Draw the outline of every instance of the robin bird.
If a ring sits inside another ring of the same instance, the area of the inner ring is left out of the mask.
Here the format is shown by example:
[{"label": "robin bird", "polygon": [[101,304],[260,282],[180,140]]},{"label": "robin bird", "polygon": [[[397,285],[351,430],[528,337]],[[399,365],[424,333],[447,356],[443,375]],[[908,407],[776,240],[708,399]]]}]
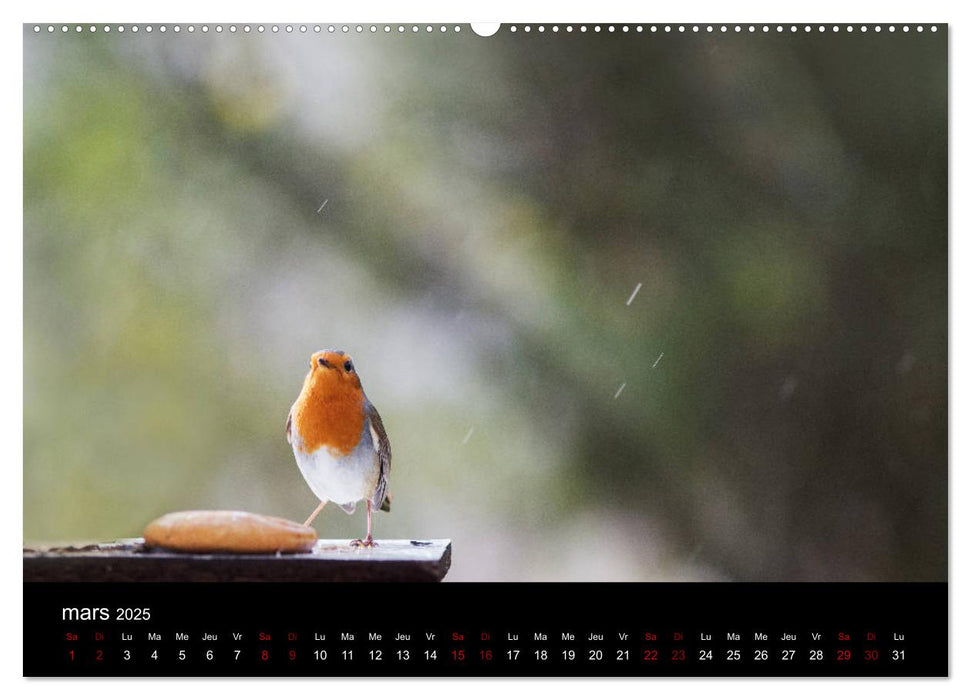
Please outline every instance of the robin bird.
[{"label": "robin bird", "polygon": [[286,424],[286,436],[304,479],[321,502],[304,524],[309,526],[329,500],[333,501],[349,514],[354,512],[358,501],[364,498],[367,508],[367,534],[365,539],[351,542],[354,546],[372,547],[377,545],[372,536],[372,514],[375,509],[390,511],[390,497],[388,487],[391,465],[391,454],[388,439],[380,416],[365,394],[351,357],[341,350],[323,350],[313,354],[301,392],[290,410]]}]

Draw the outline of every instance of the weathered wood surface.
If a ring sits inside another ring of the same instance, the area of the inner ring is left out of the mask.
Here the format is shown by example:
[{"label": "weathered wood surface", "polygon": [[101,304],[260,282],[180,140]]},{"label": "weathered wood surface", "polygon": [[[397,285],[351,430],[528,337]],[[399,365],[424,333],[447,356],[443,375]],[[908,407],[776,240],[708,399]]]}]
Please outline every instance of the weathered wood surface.
[{"label": "weathered wood surface", "polygon": [[147,548],[140,537],[101,544],[43,549],[23,549],[24,582],[170,582],[291,582],[404,581],[437,582],[443,579],[451,564],[451,540],[380,540],[377,547],[368,549],[352,547],[347,540],[319,540],[312,552],[285,554],[236,554],[228,553],[194,554]]}]

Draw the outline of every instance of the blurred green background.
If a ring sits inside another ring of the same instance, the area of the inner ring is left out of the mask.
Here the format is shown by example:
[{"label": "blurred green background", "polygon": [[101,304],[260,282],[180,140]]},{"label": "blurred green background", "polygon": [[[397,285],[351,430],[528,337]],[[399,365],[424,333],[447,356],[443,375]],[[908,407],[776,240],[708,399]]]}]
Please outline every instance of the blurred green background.
[{"label": "blurred green background", "polygon": [[[195,508],[245,509],[302,520],[316,504],[284,439],[284,423],[314,350],[337,346],[353,355],[369,397],[380,409],[393,446],[393,512],[375,518],[378,538],[450,537],[455,542],[451,580],[944,580],[947,574],[947,83],[945,34],[712,35],[502,32],[486,40],[470,32],[307,34],[46,33],[24,35],[24,538],[30,544],[137,536],[148,521],[166,511]],[[323,537],[361,537],[365,520],[330,507],[315,524]]]}]

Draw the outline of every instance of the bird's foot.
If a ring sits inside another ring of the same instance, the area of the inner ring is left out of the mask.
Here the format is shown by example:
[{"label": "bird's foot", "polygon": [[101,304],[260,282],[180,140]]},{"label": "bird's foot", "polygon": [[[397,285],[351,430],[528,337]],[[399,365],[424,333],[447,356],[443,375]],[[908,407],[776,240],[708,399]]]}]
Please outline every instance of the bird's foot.
[{"label": "bird's foot", "polygon": [[364,539],[356,539],[351,541],[350,545],[354,547],[361,547],[370,548],[378,546],[377,542],[369,535]]}]

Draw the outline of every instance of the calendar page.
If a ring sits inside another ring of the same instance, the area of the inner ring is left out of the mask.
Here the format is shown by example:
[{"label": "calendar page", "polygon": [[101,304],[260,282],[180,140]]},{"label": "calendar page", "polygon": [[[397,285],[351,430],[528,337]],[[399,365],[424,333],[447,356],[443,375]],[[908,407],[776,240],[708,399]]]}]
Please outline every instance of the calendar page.
[{"label": "calendar page", "polygon": [[23,25],[24,676],[948,676],[948,26],[944,24],[556,23],[222,23]]}]

